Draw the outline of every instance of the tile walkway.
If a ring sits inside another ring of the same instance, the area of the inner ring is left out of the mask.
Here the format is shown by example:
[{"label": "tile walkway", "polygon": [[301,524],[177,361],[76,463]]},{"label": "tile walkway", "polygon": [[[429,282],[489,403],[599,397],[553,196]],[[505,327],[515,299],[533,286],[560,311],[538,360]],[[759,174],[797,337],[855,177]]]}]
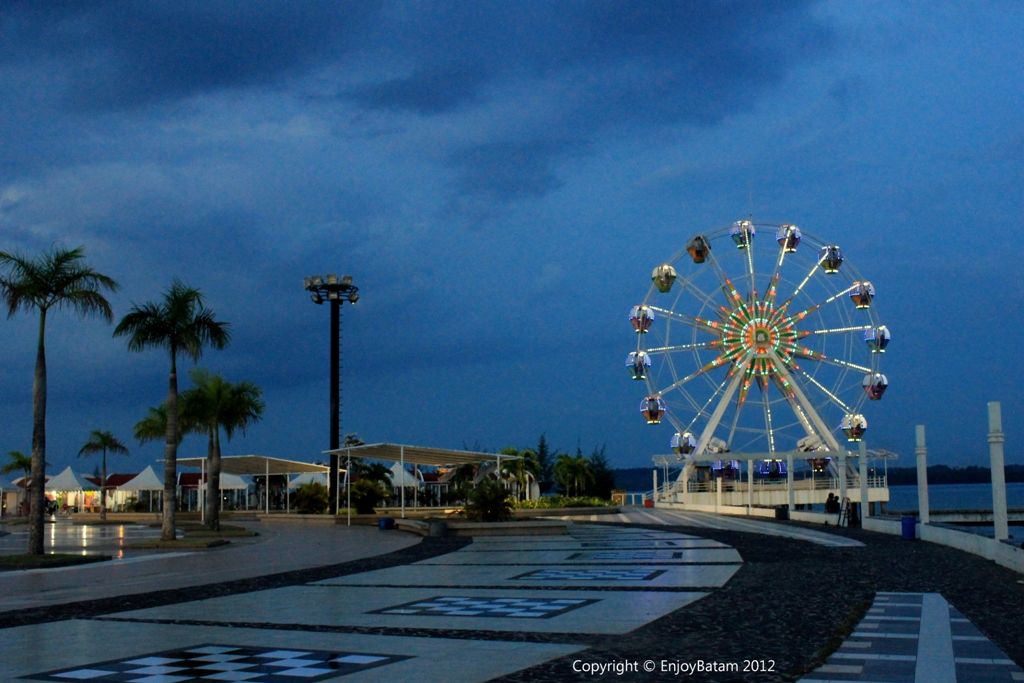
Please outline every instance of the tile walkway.
[{"label": "tile walkway", "polygon": [[4,680],[67,680],[179,682],[190,680],[246,680],[269,683],[299,680],[378,680],[485,681],[584,650],[583,638],[623,635],[688,605],[720,587],[743,565],[739,553],[724,544],[674,532],[584,525],[572,527],[568,536],[482,538],[459,550],[421,562],[246,593],[238,593],[60,622],[8,628],[0,642]]},{"label": "tile walkway", "polygon": [[1024,671],[1013,662],[938,593],[890,593],[877,593],[874,603],[851,635],[829,659],[809,676],[801,679],[802,683],[836,683],[842,681],[857,681],[868,683],[1009,683],[1024,681]]},{"label": "tile walkway", "polygon": [[779,524],[766,520],[709,513],[666,509],[661,508],[629,509],[625,512],[609,515],[571,515],[558,517],[558,519],[578,521],[627,523],[653,525],[679,525],[694,527],[753,533],[791,538],[830,547],[863,547],[862,543],[854,539],[789,524]]}]

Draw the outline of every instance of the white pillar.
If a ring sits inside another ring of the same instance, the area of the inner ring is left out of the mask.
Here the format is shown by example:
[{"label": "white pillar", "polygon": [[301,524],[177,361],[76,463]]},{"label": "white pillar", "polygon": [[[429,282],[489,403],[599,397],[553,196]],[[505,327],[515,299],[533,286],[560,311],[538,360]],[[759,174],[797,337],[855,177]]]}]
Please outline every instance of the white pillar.
[{"label": "white pillar", "polygon": [[[347,449],[347,458],[345,478],[346,486],[347,510],[347,526],[351,526],[351,464],[351,450]],[[335,515],[337,515],[337,508],[335,511]]]},{"label": "white pillar", "polygon": [[916,434],[917,482],[918,493],[920,523],[924,524],[928,524],[930,520],[929,493],[928,488],[927,465],[927,451],[924,425],[916,425]]},{"label": "white pillar", "polygon": [[789,451],[787,454],[787,504],[789,511],[795,510],[795,501],[793,461],[793,452]]},{"label": "white pillar", "polygon": [[716,513],[720,511],[722,494],[722,477],[720,476],[716,478],[716,486],[715,509]]},{"label": "white pillar", "polygon": [[862,521],[869,516],[868,485],[867,477],[868,475],[866,442],[862,439],[859,443],[859,461],[860,497],[860,513]]},{"label": "white pillar", "polygon": [[[400,484],[401,515],[401,518],[405,519],[405,491],[404,480]],[[405,477],[404,461],[404,446],[400,446],[400,454],[401,474],[403,478]]]},{"label": "white pillar", "polygon": [[266,514],[269,514],[269,495],[270,491],[269,482],[269,458],[265,462],[265,510]]},{"label": "white pillar", "polygon": [[754,467],[753,464],[754,460],[750,458],[747,462],[747,472],[748,476],[747,491],[747,514],[752,515],[752,506],[753,476]]},{"label": "white pillar", "polygon": [[999,402],[988,402],[988,414],[989,428],[988,439],[990,452],[994,532],[996,540],[1008,540],[1008,524],[1005,479],[1004,458],[1004,436],[1001,426],[1001,406]]},{"label": "white pillar", "polygon": [[658,475],[657,468],[652,469],[652,486],[653,484],[652,495],[653,504],[656,508],[658,501]]},{"label": "white pillar", "polygon": [[838,459],[839,463],[838,469],[839,471],[839,491],[840,505],[847,497],[847,460],[845,448],[841,448]]}]

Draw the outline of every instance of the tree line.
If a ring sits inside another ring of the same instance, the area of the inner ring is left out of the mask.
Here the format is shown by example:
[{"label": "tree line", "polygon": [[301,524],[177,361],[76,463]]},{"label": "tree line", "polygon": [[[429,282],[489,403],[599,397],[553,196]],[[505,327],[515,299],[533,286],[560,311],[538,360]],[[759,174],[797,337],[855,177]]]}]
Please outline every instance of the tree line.
[{"label": "tree line", "polygon": [[589,456],[585,456],[579,446],[572,454],[553,450],[547,442],[545,433],[540,435],[536,448],[519,449],[512,447],[504,449],[499,453],[519,456],[519,460],[509,462],[506,466],[521,475],[522,471],[529,471],[538,483],[542,494],[557,493],[575,497],[586,496],[609,499],[614,485],[614,478],[605,453],[605,446],[595,447]]}]

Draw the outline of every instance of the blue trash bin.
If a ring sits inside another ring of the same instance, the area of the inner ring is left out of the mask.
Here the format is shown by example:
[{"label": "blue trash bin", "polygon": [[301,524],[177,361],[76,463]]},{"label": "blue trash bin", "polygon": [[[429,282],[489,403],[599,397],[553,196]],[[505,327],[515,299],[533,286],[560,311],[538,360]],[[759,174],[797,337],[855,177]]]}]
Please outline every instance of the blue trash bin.
[{"label": "blue trash bin", "polygon": [[901,518],[902,526],[902,538],[906,540],[915,540],[916,536],[916,518],[913,516],[904,516]]},{"label": "blue trash bin", "polygon": [[394,518],[388,517],[381,517],[378,521],[378,526],[380,530],[391,530],[395,528],[395,522]]}]

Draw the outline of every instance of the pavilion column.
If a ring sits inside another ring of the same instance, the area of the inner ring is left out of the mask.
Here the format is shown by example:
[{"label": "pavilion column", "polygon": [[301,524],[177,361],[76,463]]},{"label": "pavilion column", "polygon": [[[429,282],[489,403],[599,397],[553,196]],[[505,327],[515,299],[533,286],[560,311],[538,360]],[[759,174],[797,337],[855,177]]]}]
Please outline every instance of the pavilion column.
[{"label": "pavilion column", "polygon": [[[400,481],[400,490],[401,512],[401,518],[405,519],[405,490],[404,481]],[[402,477],[404,478],[405,474],[404,463],[404,446],[400,446],[400,464]]]},{"label": "pavilion column", "polygon": [[653,506],[657,508],[658,502],[658,474],[656,466],[652,471],[652,483],[653,487],[652,492]]}]

